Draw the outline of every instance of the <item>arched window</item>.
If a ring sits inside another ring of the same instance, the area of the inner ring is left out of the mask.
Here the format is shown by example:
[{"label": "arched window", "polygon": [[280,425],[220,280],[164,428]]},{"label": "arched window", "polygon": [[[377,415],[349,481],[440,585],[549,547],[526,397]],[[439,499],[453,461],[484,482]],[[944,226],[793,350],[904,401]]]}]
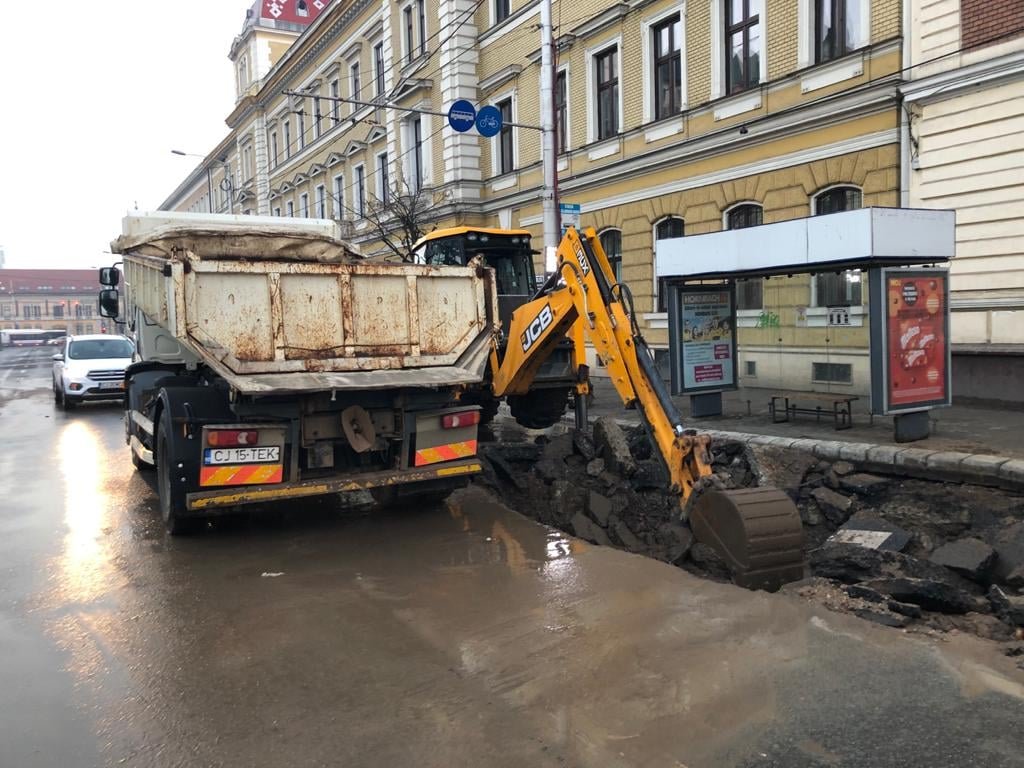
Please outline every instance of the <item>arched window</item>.
[{"label": "arched window", "polygon": [[[755,203],[740,203],[726,210],[724,217],[724,225],[727,230],[739,229],[761,225],[763,221],[763,207]],[[737,280],[737,310],[761,310],[763,306],[763,286],[761,278]]]},{"label": "arched window", "polygon": [[616,282],[621,282],[622,258],[622,244],[621,231],[617,229],[606,229],[600,233],[599,238],[604,251],[612,268]]},{"label": "arched window", "polygon": [[743,203],[734,206],[726,211],[725,223],[726,229],[732,230],[761,225],[763,222],[763,209],[761,205],[753,203]]},{"label": "arched window", "polygon": [[[656,223],[654,230],[654,253],[656,254],[658,241],[673,238],[683,237],[685,233],[685,223],[681,217],[669,216]],[[656,294],[655,299],[655,307],[657,312],[667,312],[667,293],[665,279],[657,279],[655,285]]]},{"label": "arched window", "polygon": [[[812,306],[820,307],[841,306],[859,306],[862,302],[862,285],[860,271],[848,270],[837,273],[823,273],[814,276],[812,283]],[[862,207],[862,190],[851,185],[840,185],[823,190],[813,197],[813,215],[822,215],[858,209]]]}]

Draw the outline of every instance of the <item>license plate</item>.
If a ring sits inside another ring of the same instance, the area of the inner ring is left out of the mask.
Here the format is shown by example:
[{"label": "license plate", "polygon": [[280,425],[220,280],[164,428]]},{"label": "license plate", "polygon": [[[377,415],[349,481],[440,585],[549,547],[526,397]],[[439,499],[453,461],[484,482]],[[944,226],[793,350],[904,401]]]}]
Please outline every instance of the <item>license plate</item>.
[{"label": "license plate", "polygon": [[207,448],[204,452],[204,465],[269,464],[280,464],[281,446],[246,446],[248,447],[224,448]]},{"label": "license plate", "polygon": [[99,389],[104,390],[123,389],[124,384],[123,381],[107,381],[98,383]]}]

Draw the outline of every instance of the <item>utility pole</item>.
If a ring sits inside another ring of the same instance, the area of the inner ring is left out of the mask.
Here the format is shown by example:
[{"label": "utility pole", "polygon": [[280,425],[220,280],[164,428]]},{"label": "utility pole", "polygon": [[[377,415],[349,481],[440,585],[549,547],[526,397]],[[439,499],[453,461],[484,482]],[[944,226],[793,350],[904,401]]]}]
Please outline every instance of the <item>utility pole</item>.
[{"label": "utility pole", "polygon": [[555,184],[557,169],[557,158],[555,140],[553,78],[553,54],[552,11],[551,0],[541,0],[540,9],[541,55],[540,114],[541,118],[543,181],[542,204],[545,272],[555,272],[555,255],[560,236],[555,195]]}]

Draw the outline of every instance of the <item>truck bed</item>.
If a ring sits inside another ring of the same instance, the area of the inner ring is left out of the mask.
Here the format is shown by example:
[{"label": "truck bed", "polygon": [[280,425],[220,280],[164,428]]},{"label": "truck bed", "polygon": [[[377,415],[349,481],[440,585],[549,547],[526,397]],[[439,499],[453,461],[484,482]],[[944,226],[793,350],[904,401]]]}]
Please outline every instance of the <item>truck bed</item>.
[{"label": "truck bed", "polygon": [[[180,230],[176,237],[146,238],[135,220],[131,244],[121,242],[130,318],[136,309],[243,392],[260,393],[312,390],[451,385],[478,382],[483,376],[497,312],[494,285],[489,271],[470,268],[372,262],[363,259],[321,260],[314,258],[275,259],[267,244],[288,254],[279,231],[271,242],[254,236],[247,247],[237,233],[223,235],[231,245],[220,254],[216,234],[205,226],[200,239]],[[246,218],[249,228],[260,226],[255,216]]]}]

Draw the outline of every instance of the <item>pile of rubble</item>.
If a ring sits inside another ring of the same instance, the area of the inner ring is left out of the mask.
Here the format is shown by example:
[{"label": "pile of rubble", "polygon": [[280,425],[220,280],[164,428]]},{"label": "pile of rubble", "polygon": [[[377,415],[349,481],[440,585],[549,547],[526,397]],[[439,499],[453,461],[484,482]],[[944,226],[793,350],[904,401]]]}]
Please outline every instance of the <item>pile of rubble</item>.
[{"label": "pile of rubble", "polygon": [[[804,523],[810,578],[787,589],[830,606],[893,627],[921,626],[944,630],[959,629],[1003,642],[1024,638],[1024,498],[980,487],[868,474],[847,461],[827,462],[804,452],[720,441],[713,446],[713,471],[725,489],[773,485],[788,493],[797,505]],[[728,580],[727,566],[711,548],[695,541],[676,498],[667,491],[667,476],[642,427],[624,431],[613,419],[598,419],[592,434],[574,430],[533,439],[486,444],[481,448],[486,470],[479,481],[492,487],[507,503],[530,517],[599,545],[612,546],[651,556],[709,578]]]}]

